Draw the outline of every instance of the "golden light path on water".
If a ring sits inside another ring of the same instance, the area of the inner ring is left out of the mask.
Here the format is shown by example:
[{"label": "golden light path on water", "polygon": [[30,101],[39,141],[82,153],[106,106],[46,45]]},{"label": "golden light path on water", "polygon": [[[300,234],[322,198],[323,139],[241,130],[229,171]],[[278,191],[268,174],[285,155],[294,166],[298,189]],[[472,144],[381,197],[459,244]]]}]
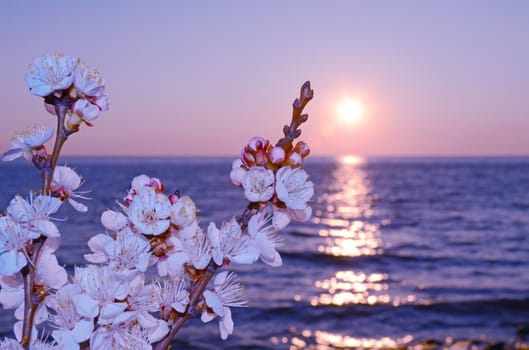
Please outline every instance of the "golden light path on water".
[{"label": "golden light path on water", "polygon": [[[398,339],[394,339],[387,337],[383,337],[378,339],[372,338],[358,338],[336,334],[329,332],[304,330],[289,340],[287,337],[279,338],[272,338],[272,344],[277,345],[290,343],[289,350],[306,349],[320,350],[339,349],[394,349],[413,341],[413,337],[408,335]],[[296,333],[294,329],[290,331]]]},{"label": "golden light path on water", "polygon": [[[337,257],[352,257],[371,256],[383,254],[380,226],[387,223],[383,221],[374,223],[370,219],[376,214],[373,208],[374,197],[370,182],[362,165],[365,160],[354,156],[343,157],[333,175],[333,183],[329,188],[329,193],[323,194],[322,203],[326,203],[325,210],[316,210],[313,221],[323,227],[319,232],[319,236],[325,239],[325,243],[318,247],[318,252]],[[346,270],[342,265],[340,270],[335,271],[334,275],[326,279],[314,281],[314,286],[323,291],[318,295],[312,296],[307,300],[299,294],[293,298],[299,302],[308,302],[312,307],[327,306],[363,305],[372,306],[379,304],[390,304],[395,307],[416,301],[416,295],[392,296],[388,281],[389,277],[385,272],[367,273],[353,268]],[[384,337],[379,339],[365,338],[355,338],[354,334],[344,335],[318,330],[290,331],[295,335],[291,338],[274,338],[270,341],[278,344],[283,343],[290,344],[290,349],[374,348],[393,348],[414,340],[409,335],[399,339]]]}]

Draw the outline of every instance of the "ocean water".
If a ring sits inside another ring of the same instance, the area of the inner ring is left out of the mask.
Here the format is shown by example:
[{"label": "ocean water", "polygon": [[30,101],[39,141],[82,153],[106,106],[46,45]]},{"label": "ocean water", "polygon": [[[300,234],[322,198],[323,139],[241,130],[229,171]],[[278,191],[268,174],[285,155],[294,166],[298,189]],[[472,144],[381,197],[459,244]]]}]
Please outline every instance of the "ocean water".
[{"label": "ocean water", "polygon": [[[529,158],[396,158],[362,159],[349,157],[341,159],[309,159],[305,167],[315,185],[314,215],[310,222],[290,225],[282,234],[283,244],[280,249],[284,264],[276,269],[260,263],[248,266],[233,266],[245,287],[249,303],[248,308],[232,309],[236,329],[227,341],[221,341],[216,320],[203,325],[198,318],[190,320],[179,333],[175,349],[304,349],[385,348],[411,344],[432,339],[442,343],[448,340],[466,339],[484,343],[514,341],[517,337],[517,327],[529,325]],[[242,190],[229,185],[230,158],[71,158],[61,161],[77,169],[86,181],[81,189],[90,190],[89,213],[79,215],[65,205],[56,217],[69,219],[57,222],[62,233],[63,243],[58,253],[59,260],[70,268],[76,264],[82,264],[88,238],[103,231],[98,218],[103,210],[116,207],[116,202],[124,196],[133,176],[143,174],[164,179],[166,191],[177,190],[192,197],[200,210],[199,215],[203,228],[211,221],[220,223],[242,212],[246,204]],[[39,189],[39,174],[23,162],[0,164],[0,207],[4,209],[15,194],[27,195],[28,189]],[[12,311],[0,310],[0,336],[11,336]]]}]

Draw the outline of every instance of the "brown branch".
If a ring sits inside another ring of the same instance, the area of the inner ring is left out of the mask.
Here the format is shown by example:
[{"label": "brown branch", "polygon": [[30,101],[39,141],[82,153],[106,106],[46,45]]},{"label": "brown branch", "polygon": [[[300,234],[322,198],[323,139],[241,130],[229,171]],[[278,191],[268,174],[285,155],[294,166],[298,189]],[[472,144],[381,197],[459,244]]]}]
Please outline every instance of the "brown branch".
[{"label": "brown branch", "polygon": [[[32,335],[31,335],[34,323],[34,318],[36,310],[41,300],[33,295],[36,270],[38,265],[42,248],[46,240],[46,236],[41,236],[30,243],[28,250],[28,256],[30,260],[25,268],[21,271],[23,276],[24,284],[24,315],[22,335],[22,344],[25,349],[29,350]],[[46,161],[41,170],[42,184],[42,193],[48,195],[52,192],[50,188],[54,170],[56,166],[62,147],[67,139],[69,134],[68,130],[64,127],[65,118],[71,102],[68,96],[57,98],[51,95],[47,97],[53,99],[57,116],[57,129],[55,142],[53,152],[50,159]]]},{"label": "brown branch", "polygon": [[212,277],[213,277],[217,267],[214,263],[210,263],[205,273],[201,277],[198,282],[194,285],[190,294],[190,298],[189,303],[183,316],[177,318],[171,327],[169,332],[156,346],[155,350],[165,350],[170,349],[171,344],[170,344],[172,340],[180,329],[190,316],[192,316],[196,310],[196,305],[198,304],[199,300],[207,286]]}]

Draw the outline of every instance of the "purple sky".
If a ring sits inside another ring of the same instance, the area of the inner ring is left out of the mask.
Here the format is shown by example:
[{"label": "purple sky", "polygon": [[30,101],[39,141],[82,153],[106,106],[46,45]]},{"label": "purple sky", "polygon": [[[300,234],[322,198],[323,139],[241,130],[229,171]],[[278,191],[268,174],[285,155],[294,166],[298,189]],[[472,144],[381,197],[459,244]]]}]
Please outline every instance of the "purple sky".
[{"label": "purple sky", "polygon": [[[237,155],[252,135],[260,135],[275,142],[280,136],[282,126],[290,120],[291,104],[304,80],[311,80],[316,99],[307,107],[310,117],[302,136],[311,146],[315,155],[529,155],[529,1],[304,1],[92,1],[80,3],[69,1],[0,1],[0,43],[3,53],[0,59],[0,96],[2,103],[2,127],[0,131],[0,148],[6,149],[14,132],[38,124],[54,125],[54,119],[43,108],[41,99],[29,93],[23,79],[31,62],[38,55],[57,52],[80,57],[103,74],[112,100],[111,109],[100,117],[93,128],[84,127],[67,142],[64,154],[75,155]],[[362,120],[351,125],[338,122],[336,106],[346,97],[360,98],[366,110]]]}]

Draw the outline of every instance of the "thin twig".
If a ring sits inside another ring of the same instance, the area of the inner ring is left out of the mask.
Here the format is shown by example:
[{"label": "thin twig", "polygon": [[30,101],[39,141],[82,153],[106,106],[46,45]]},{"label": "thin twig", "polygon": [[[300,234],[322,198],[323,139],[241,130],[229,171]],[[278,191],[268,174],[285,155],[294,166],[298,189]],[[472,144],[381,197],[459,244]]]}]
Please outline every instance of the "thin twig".
[{"label": "thin twig", "polygon": [[[46,240],[46,236],[41,236],[31,242],[28,265],[21,270],[24,282],[24,316],[21,345],[27,350],[29,350],[32,335],[31,335],[34,323],[34,318],[36,310],[41,301],[43,301],[33,296],[36,271],[43,246]],[[53,177],[53,173],[57,163],[61,149],[68,137],[68,131],[64,128],[64,123],[70,102],[68,98],[64,99],[55,98],[55,108],[57,116],[57,129],[55,142],[53,152],[50,159],[46,161],[41,170],[42,184],[42,193],[48,196],[51,192],[51,182]]]}]

